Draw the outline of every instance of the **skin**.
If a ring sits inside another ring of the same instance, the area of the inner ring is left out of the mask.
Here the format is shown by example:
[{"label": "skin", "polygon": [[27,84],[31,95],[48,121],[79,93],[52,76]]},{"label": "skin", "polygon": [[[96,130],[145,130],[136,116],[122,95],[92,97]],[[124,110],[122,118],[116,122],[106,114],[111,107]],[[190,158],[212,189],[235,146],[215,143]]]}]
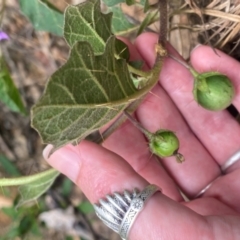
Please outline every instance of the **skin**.
[{"label": "skin", "polygon": [[[127,121],[106,140],[102,146],[83,140],[77,147],[69,145],[62,148],[53,153],[48,160],[46,157],[51,148],[50,144],[44,151],[44,155],[50,165],[69,177],[85,194],[92,203],[96,203],[98,199],[115,191],[121,192],[125,189],[131,190],[135,187],[142,189],[150,183],[158,185],[162,189],[162,193],[156,193],[147,203],[144,209],[137,218],[130,232],[130,240],[159,240],[192,240],[205,239],[230,240],[240,239],[240,161],[230,167],[225,175],[221,174],[220,166],[234,153],[239,149],[240,126],[237,122],[227,111],[211,112],[200,107],[193,99],[192,91],[193,85],[193,79],[189,71],[172,59],[166,58],[159,82],[144,100],[135,113],[135,117],[147,130],[154,132],[160,128],[170,129],[176,133],[180,141],[180,151],[185,157],[186,161],[181,164],[177,163],[174,158],[163,159],[160,164],[158,158],[149,152],[146,140],[140,131]],[[218,71],[228,76],[232,81],[236,89],[236,95],[232,104],[240,111],[240,63],[219,51],[217,56],[209,46],[199,46],[191,53],[191,63],[198,72]],[[154,46],[157,41],[157,35],[146,33],[138,37],[133,46],[129,43],[132,59],[144,59],[146,63],[146,68],[153,65],[155,58]],[[200,198],[194,198],[203,188],[216,178],[211,187]],[[182,190],[190,200],[186,203],[177,189]],[[178,55],[172,47],[168,45],[168,49],[171,54]]]}]

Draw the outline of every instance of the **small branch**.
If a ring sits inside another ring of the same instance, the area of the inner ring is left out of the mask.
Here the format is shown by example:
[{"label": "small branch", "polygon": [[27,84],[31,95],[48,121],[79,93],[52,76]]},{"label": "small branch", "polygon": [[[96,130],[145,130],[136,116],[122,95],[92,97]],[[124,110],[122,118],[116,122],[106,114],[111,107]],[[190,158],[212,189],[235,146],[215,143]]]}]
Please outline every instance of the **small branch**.
[{"label": "small branch", "polygon": [[1,187],[6,186],[16,186],[28,184],[33,182],[34,181],[39,179],[40,178],[56,172],[57,174],[57,171],[55,169],[51,168],[47,170],[39,173],[28,176],[19,177],[15,178],[4,178],[0,179],[0,185]]},{"label": "small branch", "polygon": [[168,56],[176,61],[186,68],[191,72],[194,77],[198,77],[199,75],[199,73],[193,68],[188,64],[185,62],[174,56],[170,54]]},{"label": "small branch", "polygon": [[129,72],[130,72],[137,75],[142,77],[149,78],[152,74],[152,72],[150,71],[143,71],[139,69],[137,69],[128,64],[128,66],[127,64],[128,68]]},{"label": "small branch", "polygon": [[160,27],[158,39],[158,43],[155,47],[155,50],[157,54],[155,61],[155,66],[159,66],[161,69],[163,64],[164,59],[167,55],[167,50],[165,45],[166,45],[168,29],[168,7],[167,0],[159,0],[159,4],[160,20],[160,24],[159,22]]},{"label": "small branch", "polygon": [[190,70],[192,67],[190,65],[176,57],[171,54],[168,54],[168,56],[182,65],[186,68]]},{"label": "small branch", "polygon": [[153,134],[145,129],[140,123],[135,120],[137,119],[134,119],[125,109],[124,113],[126,117],[127,117],[129,121],[131,121],[132,124],[136,127],[149,139],[151,138]]},{"label": "small branch", "polygon": [[160,20],[160,28],[158,42],[162,47],[165,47],[165,44],[167,40],[168,26],[168,7],[167,0],[159,0],[159,4]]},{"label": "small branch", "polygon": [[[101,134],[99,132],[100,137],[99,138],[91,139],[93,142],[100,144],[114,132],[126,119],[127,118],[122,112],[117,119]],[[142,100],[141,98],[140,98],[128,105],[128,106],[125,110],[129,112],[129,113],[133,113],[136,109]]]}]

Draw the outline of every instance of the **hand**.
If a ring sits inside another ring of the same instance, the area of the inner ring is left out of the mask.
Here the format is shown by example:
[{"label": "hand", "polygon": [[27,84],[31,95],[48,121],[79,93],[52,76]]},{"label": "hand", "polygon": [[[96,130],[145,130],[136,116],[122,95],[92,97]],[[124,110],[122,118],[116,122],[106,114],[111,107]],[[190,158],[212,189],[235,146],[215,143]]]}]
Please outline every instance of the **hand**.
[{"label": "hand", "polygon": [[[176,239],[180,240],[217,239],[231,240],[240,239],[240,160],[229,169],[225,175],[221,175],[221,167],[232,154],[240,150],[240,126],[237,122],[227,111],[211,112],[200,107],[193,99],[192,91],[193,85],[193,78],[188,70],[172,59],[166,58],[159,82],[140,105],[135,113],[138,120],[147,130],[154,132],[160,128],[170,129],[176,133],[180,141],[180,151],[185,157],[186,161],[181,164],[177,163],[174,158],[164,159],[159,163],[158,158],[150,153],[144,136],[128,120],[106,140],[102,146],[89,142],[83,141],[76,147],[69,145],[58,150],[47,159],[48,163],[67,176],[79,186],[92,203],[96,203],[101,198],[114,192],[122,192],[126,189],[131,190],[135,187],[141,190],[150,183],[158,185],[162,189],[162,193],[156,193],[147,203],[143,210],[134,223],[130,233],[130,240],[137,240],[146,239],[153,240],[162,239],[171,240]],[[198,72],[217,71],[227,75],[232,81],[236,89],[236,96],[233,102],[236,108],[240,111],[240,63],[218,50],[219,57],[209,46],[199,46],[191,53],[191,63]],[[138,37],[134,45],[129,45],[133,59],[143,58],[148,66],[152,66],[155,59],[154,45],[157,41],[157,35],[146,33]],[[199,198],[194,198],[201,190],[216,178],[210,188]],[[192,200],[185,203],[183,199],[178,189],[179,188]],[[44,157],[48,154],[51,145],[44,150]],[[170,45],[169,52],[178,56]]]}]

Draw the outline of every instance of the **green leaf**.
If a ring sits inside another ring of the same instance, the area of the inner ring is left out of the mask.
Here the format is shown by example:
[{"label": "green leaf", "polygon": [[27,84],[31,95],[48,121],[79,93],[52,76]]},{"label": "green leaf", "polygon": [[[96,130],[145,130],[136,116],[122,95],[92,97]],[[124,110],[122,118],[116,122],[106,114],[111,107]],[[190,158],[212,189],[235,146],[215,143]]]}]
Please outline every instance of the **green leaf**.
[{"label": "green leaf", "polygon": [[100,0],[89,0],[76,6],[69,6],[66,10],[65,15],[64,36],[71,48],[78,41],[85,41],[89,43],[93,49],[95,55],[99,55],[104,52],[106,43],[110,36],[112,35],[111,30],[111,19],[112,15],[111,13],[107,14],[102,14],[100,8]]},{"label": "green leaf", "polygon": [[24,106],[20,95],[18,90],[15,85],[7,69],[3,69],[3,70],[4,71],[0,72],[0,101],[1,101],[7,105],[10,110],[21,113],[25,115],[26,113],[25,107]]},{"label": "green leaf", "polygon": [[[144,97],[156,83],[163,63],[162,58],[159,57],[152,70],[148,72],[144,72],[127,65],[126,60],[127,55],[120,53],[125,47],[118,46],[115,36],[110,36],[105,44],[103,40],[102,48],[106,50],[102,55],[98,55],[102,51],[96,51],[96,46],[92,46],[96,39],[101,42],[98,35],[94,34],[92,42],[82,42],[78,41],[72,46],[69,58],[65,65],[55,72],[49,80],[43,95],[38,103],[32,109],[31,124],[39,133],[44,143],[50,143],[54,145],[53,151],[69,143],[77,144],[92,133],[96,132],[104,125],[114,118],[132,103],[136,103],[136,107],[140,99]],[[93,20],[87,24],[95,27],[92,29],[99,29],[99,25],[102,26],[102,18],[104,18],[100,13],[100,8],[96,7],[93,15],[93,10],[90,11]],[[130,72],[142,76],[146,78],[146,85],[140,90],[136,89],[131,79]],[[99,2],[95,0],[89,0],[88,8],[93,9]],[[74,19],[74,22],[86,23],[86,19],[81,15]],[[111,21],[111,17],[108,13],[104,19],[107,26],[110,26]],[[103,26],[101,36],[105,36],[104,30],[109,34],[109,30]],[[76,28],[76,35],[78,36],[81,29]],[[0,179],[0,183],[5,181]],[[96,19],[94,16],[100,16]]]},{"label": "green leaf", "polygon": [[117,4],[125,2],[125,0],[103,0],[104,3],[109,7],[111,7],[117,5]]},{"label": "green leaf", "polygon": [[128,47],[125,43],[118,39],[116,39],[115,42],[115,56],[118,60],[120,58],[124,59],[128,61],[130,57],[130,53]]},{"label": "green leaf", "polygon": [[135,0],[125,0],[127,5],[130,5],[128,6],[135,4]]},{"label": "green leaf", "polygon": [[21,219],[18,229],[20,237],[21,236],[25,236],[29,231],[31,229],[34,222],[34,219],[32,215],[27,215],[25,216]]},{"label": "green leaf", "polygon": [[15,219],[19,216],[19,212],[16,210],[14,206],[10,207],[7,207],[1,208],[1,211],[12,219],[14,220]]},{"label": "green leaf", "polygon": [[141,34],[144,30],[145,28],[158,20],[158,10],[154,12],[149,12],[144,19],[141,24],[138,30],[137,35],[137,36]]},{"label": "green leaf", "polygon": [[140,0],[140,3],[143,7],[144,5],[144,13],[145,13],[150,9],[150,5],[148,0]]},{"label": "green leaf", "polygon": [[21,10],[29,19],[33,25],[36,30],[51,32],[52,33],[61,36],[63,35],[63,26],[64,18],[62,13],[51,8],[47,4],[42,1],[38,0],[19,0]]},{"label": "green leaf", "polygon": [[137,91],[132,82],[128,70],[127,65],[124,59],[117,59],[114,57],[115,47],[115,37],[111,37],[106,46],[106,50],[104,54],[100,56],[94,56],[94,52],[89,44],[84,42],[78,42],[73,48],[68,62],[61,68],[53,74],[49,81],[43,96],[33,109],[32,114],[32,125],[39,133],[45,143],[51,143],[57,148],[69,143],[77,143],[88,135],[101,127],[112,119],[132,101],[138,97]]},{"label": "green leaf", "polygon": [[73,187],[73,183],[70,179],[66,178],[64,178],[62,185],[61,191],[63,196],[67,197],[68,196],[69,196],[71,192]]},{"label": "green leaf", "polygon": [[0,156],[0,164],[3,168],[5,172],[6,172],[12,176],[19,176],[21,175],[19,171],[15,165],[8,159],[5,156],[1,155]]},{"label": "green leaf", "polygon": [[139,27],[129,22],[126,17],[122,11],[121,7],[120,6],[116,6],[109,9],[113,12],[112,25],[112,30],[115,35],[124,35],[134,31]]},{"label": "green leaf", "polygon": [[82,213],[87,214],[94,212],[94,209],[92,204],[88,201],[83,201],[78,207],[78,208]]},{"label": "green leaf", "polygon": [[59,174],[60,173],[55,170],[51,169],[52,170],[44,172],[40,175],[39,173],[39,176],[34,180],[27,184],[23,185],[19,187],[19,191],[21,196],[21,198],[16,206],[19,207],[26,203],[37,199],[38,198],[50,188],[56,178]]}]

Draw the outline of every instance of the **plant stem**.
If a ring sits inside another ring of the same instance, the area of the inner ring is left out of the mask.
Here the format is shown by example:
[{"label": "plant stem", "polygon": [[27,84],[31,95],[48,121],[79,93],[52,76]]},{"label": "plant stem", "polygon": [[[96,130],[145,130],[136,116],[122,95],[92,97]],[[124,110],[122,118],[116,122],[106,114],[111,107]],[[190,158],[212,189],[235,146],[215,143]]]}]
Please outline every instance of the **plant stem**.
[{"label": "plant stem", "polygon": [[15,178],[4,178],[0,179],[0,185],[1,187],[6,186],[17,186],[22,185],[29,184],[42,177],[54,174],[54,173],[58,174],[57,170],[51,168],[47,170],[39,173],[28,176],[19,177]]},{"label": "plant stem", "polygon": [[[91,138],[90,140],[96,143],[100,144],[114,132],[126,119],[127,117],[123,114],[125,113],[121,113],[115,121],[101,134],[100,134],[99,130],[96,134],[95,132],[96,136],[96,137]],[[125,110],[131,113],[134,112],[142,100],[141,98],[133,102],[128,105]]]},{"label": "plant stem", "polygon": [[143,71],[139,69],[137,69],[128,64],[128,68],[129,72],[133,73],[142,77],[149,78],[152,74],[152,72],[150,71]]},{"label": "plant stem", "polygon": [[167,0],[159,0],[159,4],[160,20],[160,28],[158,42],[163,47],[165,47],[165,44],[167,40],[168,26],[168,7]]},{"label": "plant stem", "polygon": [[196,77],[200,74],[195,70],[195,69],[190,66],[190,65],[176,57],[171,54],[168,55],[168,56],[176,61],[186,68],[189,69],[189,70],[195,78]]},{"label": "plant stem", "polygon": [[134,123],[134,126],[138,128],[143,134],[144,132],[144,134],[148,139],[152,139],[151,138],[153,134],[145,129],[140,123],[135,120],[137,119],[134,119],[125,109],[124,113],[125,115],[128,119],[129,120],[130,120],[133,125]]},{"label": "plant stem", "polygon": [[190,69],[192,68],[190,65],[183,61],[171,54],[168,54],[168,56],[179,63],[185,67],[185,68]]},{"label": "plant stem", "polygon": [[168,25],[168,7],[167,0],[159,0],[159,4],[160,20],[160,27],[158,39],[158,43],[155,48],[155,50],[157,54],[155,61],[155,66],[159,65],[161,69],[163,64],[164,59],[167,55],[166,43],[167,39]]}]

